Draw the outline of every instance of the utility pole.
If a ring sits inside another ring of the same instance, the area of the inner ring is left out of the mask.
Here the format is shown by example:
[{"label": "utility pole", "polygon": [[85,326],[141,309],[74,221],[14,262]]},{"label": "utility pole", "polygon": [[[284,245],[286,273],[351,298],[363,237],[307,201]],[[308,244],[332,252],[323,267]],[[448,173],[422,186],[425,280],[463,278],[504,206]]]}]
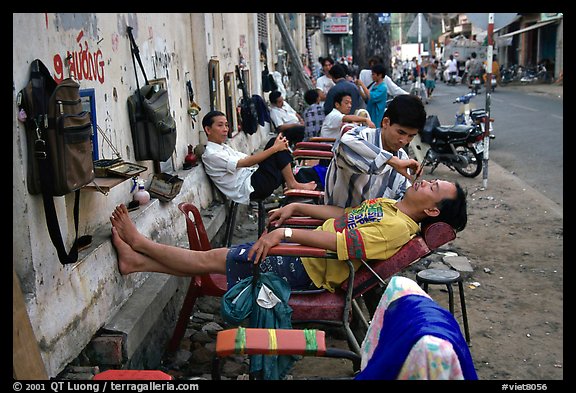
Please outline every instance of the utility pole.
[{"label": "utility pole", "polygon": [[485,120],[484,142],[483,161],[483,186],[486,190],[488,179],[488,170],[489,152],[491,116],[490,106],[491,100],[491,94],[492,88],[491,83],[493,55],[493,42],[494,20],[494,13],[488,13],[488,21],[487,36],[488,40],[487,55],[487,78],[485,83],[486,87],[486,108],[487,116]]},{"label": "utility pole", "polygon": [[353,52],[354,62],[359,65],[361,69],[367,67],[368,59],[373,56],[379,56],[383,59],[383,63],[386,68],[386,74],[391,75],[390,27],[389,23],[384,24],[378,21],[378,14],[374,13],[360,13],[358,14],[353,14]]}]

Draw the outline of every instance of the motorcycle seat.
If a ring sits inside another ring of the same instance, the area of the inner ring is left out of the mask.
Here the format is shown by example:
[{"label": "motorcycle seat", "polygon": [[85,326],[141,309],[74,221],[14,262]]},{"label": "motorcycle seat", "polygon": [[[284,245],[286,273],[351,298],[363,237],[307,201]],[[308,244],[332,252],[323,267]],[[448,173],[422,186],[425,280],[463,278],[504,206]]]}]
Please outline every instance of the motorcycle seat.
[{"label": "motorcycle seat", "polygon": [[444,126],[437,126],[433,131],[433,136],[443,140],[447,140],[453,138],[459,138],[466,137],[474,127],[474,126],[459,124],[458,125]]},{"label": "motorcycle seat", "polygon": [[487,115],[487,111],[486,113],[485,109],[475,109],[470,112],[470,116],[474,121],[480,119],[485,118]]}]

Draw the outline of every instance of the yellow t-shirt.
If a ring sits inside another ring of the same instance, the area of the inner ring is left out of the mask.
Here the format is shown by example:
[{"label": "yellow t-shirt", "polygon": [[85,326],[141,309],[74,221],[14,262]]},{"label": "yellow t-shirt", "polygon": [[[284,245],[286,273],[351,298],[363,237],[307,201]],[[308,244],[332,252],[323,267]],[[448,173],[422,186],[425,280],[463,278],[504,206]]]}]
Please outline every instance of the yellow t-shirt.
[{"label": "yellow t-shirt", "polygon": [[364,201],[359,207],[345,209],[345,215],[339,218],[326,220],[322,226],[316,229],[337,234],[337,251],[338,259],[314,258],[301,258],[307,273],[316,286],[332,291],[349,277],[349,269],[344,260],[350,259],[353,263],[356,271],[361,265],[360,259],[368,260],[380,260],[389,258],[420,231],[419,225],[408,216],[396,208],[396,200],[385,198],[377,198]]}]

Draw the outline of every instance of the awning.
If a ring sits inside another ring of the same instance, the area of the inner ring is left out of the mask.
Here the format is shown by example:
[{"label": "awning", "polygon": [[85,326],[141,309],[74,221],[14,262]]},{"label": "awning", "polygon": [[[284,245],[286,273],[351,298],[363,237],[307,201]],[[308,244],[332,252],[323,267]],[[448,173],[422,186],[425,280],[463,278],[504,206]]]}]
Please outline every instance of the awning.
[{"label": "awning", "polygon": [[510,37],[517,34],[523,33],[527,31],[539,28],[552,23],[558,22],[559,19],[553,19],[555,20],[550,20],[534,24],[525,28],[512,32],[504,34],[499,36],[499,38],[503,38]]}]

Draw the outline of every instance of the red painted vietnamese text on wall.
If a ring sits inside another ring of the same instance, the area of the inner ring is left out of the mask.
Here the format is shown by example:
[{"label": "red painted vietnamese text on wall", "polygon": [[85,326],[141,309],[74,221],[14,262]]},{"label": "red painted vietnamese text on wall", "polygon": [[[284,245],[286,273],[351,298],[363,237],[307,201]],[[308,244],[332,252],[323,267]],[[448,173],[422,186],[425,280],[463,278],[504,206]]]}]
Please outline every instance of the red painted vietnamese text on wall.
[{"label": "red painted vietnamese text on wall", "polygon": [[66,77],[71,76],[78,80],[93,80],[103,84],[105,79],[104,70],[105,63],[103,59],[102,51],[98,49],[94,51],[90,50],[87,39],[82,44],[82,39],[85,34],[81,30],[76,39],[80,49],[73,51],[67,51],[66,57],[63,59],[60,54],[54,55],[54,79],[59,83]]}]

